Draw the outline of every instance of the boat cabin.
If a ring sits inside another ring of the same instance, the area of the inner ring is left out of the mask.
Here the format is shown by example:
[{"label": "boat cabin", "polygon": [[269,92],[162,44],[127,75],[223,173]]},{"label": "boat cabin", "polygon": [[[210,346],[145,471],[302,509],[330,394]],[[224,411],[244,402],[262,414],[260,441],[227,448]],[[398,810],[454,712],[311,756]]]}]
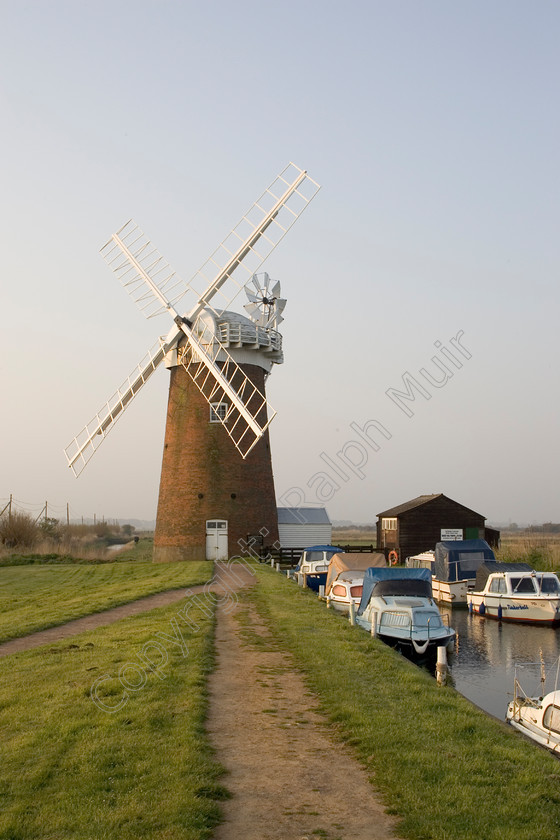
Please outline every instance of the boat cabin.
[{"label": "boat cabin", "polygon": [[426,552],[407,558],[406,566],[416,568],[429,568],[432,573],[432,580],[433,596],[436,601],[444,603],[467,603],[467,591],[474,589],[477,570],[485,561],[495,561],[495,555],[489,544],[485,540],[479,539],[466,540],[444,541],[436,542],[435,551]]},{"label": "boat cabin", "polygon": [[326,584],[327,572],[331,558],[335,555],[343,554],[340,548],[330,545],[315,545],[303,550],[299,563],[294,570],[296,574],[305,575],[305,584],[313,590],[318,592],[320,586]]},{"label": "boat cabin", "polygon": [[339,574],[330,588],[327,597],[327,606],[344,613],[349,613],[351,601],[357,610],[361,599],[363,586],[363,576],[364,572],[359,570],[346,570]]}]

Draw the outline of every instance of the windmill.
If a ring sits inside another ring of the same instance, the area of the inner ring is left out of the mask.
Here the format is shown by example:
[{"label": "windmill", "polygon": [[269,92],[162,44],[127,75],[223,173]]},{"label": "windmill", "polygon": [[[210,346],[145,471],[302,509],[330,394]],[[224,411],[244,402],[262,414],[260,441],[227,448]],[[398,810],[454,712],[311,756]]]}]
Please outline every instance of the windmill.
[{"label": "windmill", "polygon": [[[286,301],[280,297],[280,285],[257,271],[319,190],[319,185],[291,162],[264,192],[189,282],[183,282],[135,223],[129,220],[100,250],[105,260],[147,318],[167,312],[173,323],[167,335],[159,339],[116,392],[65,449],[69,467],[78,476],[122,414],[162,362],[170,371],[170,384],[154,546],[154,560],[219,559],[244,552],[249,538],[269,544],[278,538],[277,517],[268,428],[275,415],[265,398],[265,381],[275,363],[282,363],[282,337],[277,330]],[[232,303],[242,289],[247,294],[249,318],[229,310]]]}]

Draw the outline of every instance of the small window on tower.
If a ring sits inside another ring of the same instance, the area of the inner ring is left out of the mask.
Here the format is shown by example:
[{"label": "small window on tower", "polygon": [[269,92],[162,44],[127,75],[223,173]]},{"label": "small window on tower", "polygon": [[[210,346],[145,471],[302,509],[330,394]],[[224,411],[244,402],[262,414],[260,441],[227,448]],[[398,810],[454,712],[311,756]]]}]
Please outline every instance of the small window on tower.
[{"label": "small window on tower", "polygon": [[227,403],[211,403],[210,406],[210,422],[215,423],[224,422],[227,416],[228,407]]}]

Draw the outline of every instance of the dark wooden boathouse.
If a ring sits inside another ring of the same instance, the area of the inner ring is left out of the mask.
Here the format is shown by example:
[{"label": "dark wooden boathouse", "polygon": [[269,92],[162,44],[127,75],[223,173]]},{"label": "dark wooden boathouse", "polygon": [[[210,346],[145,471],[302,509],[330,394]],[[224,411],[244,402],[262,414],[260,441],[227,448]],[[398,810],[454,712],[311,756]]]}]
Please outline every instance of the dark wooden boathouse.
[{"label": "dark wooden boathouse", "polygon": [[451,499],[441,494],[423,495],[377,514],[377,548],[384,551],[387,558],[391,552],[396,552],[399,563],[404,563],[406,557],[426,551],[434,549],[436,543],[448,539],[485,539],[495,548],[499,544],[499,531],[485,526],[486,518],[482,515]]}]

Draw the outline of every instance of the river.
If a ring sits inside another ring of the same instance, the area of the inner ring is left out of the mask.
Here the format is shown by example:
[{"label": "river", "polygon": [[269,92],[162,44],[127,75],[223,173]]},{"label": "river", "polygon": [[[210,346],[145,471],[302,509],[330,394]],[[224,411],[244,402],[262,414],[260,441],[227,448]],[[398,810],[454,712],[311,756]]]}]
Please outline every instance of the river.
[{"label": "river", "polygon": [[542,657],[547,675],[545,692],[555,689],[557,662],[560,655],[560,630],[536,626],[496,621],[469,614],[467,608],[441,609],[442,614],[448,613],[450,625],[457,631],[456,651],[448,657],[453,686],[474,703],[497,718],[504,720],[508,702],[512,698],[516,666],[518,666],[517,675],[526,693],[541,695],[541,669],[540,662]]}]

